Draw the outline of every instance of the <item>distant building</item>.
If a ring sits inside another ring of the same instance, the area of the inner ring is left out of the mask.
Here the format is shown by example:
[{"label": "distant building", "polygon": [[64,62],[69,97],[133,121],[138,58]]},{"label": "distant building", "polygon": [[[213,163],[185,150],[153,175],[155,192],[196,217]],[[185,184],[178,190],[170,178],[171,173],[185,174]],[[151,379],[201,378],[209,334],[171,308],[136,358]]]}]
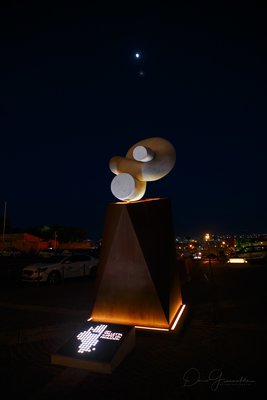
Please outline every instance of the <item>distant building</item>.
[{"label": "distant building", "polygon": [[88,240],[81,242],[73,242],[63,243],[53,239],[49,240],[45,240],[36,236],[26,233],[15,233],[13,234],[5,234],[4,240],[0,241],[0,250],[4,248],[12,247],[22,251],[24,253],[30,253],[37,254],[40,250],[45,249],[49,247],[55,248],[63,250],[64,249],[72,250],[83,249],[96,249],[96,242],[92,240]]},{"label": "distant building", "polygon": [[37,253],[42,249],[46,248],[49,246],[49,242],[45,241],[45,240],[27,233],[15,233],[13,234],[5,234],[3,241],[0,241],[0,249],[1,249],[9,247],[13,247],[25,253]]}]

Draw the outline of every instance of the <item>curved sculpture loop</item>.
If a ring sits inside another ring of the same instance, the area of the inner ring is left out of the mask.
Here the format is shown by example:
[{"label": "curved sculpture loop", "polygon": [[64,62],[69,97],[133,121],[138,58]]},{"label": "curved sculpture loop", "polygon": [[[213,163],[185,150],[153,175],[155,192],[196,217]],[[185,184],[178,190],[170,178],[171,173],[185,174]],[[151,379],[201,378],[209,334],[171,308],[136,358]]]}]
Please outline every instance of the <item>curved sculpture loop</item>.
[{"label": "curved sculpture loop", "polygon": [[152,137],[138,142],[129,149],[125,157],[116,156],[112,157],[109,163],[109,166],[112,172],[116,175],[111,183],[111,190],[114,196],[120,200],[125,201],[134,201],[139,200],[144,196],[146,189],[146,182],[158,180],[165,176],[170,172],[174,165],[176,160],[176,152],[174,147],[168,140],[158,137]]}]

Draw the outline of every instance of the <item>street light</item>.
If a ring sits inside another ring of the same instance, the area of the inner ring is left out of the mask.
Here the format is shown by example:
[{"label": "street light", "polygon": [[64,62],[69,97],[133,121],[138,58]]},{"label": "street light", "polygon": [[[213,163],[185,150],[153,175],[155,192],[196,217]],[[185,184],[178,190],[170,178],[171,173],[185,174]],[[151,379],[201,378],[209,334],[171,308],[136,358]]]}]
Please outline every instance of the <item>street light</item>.
[{"label": "street light", "polygon": [[6,219],[6,201],[4,204],[4,210],[3,225],[3,234],[2,238],[3,240],[3,245],[5,242],[5,235]]},{"label": "street light", "polygon": [[210,235],[211,234],[207,233],[205,235],[205,241],[208,242],[206,241],[210,240]]}]

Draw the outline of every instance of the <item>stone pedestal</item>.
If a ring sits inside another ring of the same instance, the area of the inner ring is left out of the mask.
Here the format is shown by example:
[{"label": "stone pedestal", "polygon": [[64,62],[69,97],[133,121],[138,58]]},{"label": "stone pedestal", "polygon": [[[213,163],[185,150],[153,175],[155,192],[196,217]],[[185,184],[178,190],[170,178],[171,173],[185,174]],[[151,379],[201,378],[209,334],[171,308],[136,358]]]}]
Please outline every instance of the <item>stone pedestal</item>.
[{"label": "stone pedestal", "polygon": [[111,203],[107,205],[99,268],[97,275],[95,300],[91,316],[95,320],[110,323],[132,325],[153,328],[170,329],[182,306],[182,299],[178,268],[176,260],[175,243],[171,206],[171,201],[167,198],[160,199],[150,199],[134,202],[125,202]]}]

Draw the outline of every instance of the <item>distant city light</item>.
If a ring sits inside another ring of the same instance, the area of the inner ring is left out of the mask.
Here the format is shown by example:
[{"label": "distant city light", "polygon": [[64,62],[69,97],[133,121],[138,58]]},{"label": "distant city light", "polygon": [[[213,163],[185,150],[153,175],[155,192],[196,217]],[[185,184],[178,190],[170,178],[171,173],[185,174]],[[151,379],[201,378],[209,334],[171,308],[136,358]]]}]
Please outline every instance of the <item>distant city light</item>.
[{"label": "distant city light", "polygon": [[206,241],[210,240],[210,235],[211,234],[207,233],[205,235],[205,241]]},{"label": "distant city light", "polygon": [[240,264],[247,263],[247,260],[243,258],[239,258],[235,257],[237,258],[230,258],[227,262],[227,263],[231,263]]}]

